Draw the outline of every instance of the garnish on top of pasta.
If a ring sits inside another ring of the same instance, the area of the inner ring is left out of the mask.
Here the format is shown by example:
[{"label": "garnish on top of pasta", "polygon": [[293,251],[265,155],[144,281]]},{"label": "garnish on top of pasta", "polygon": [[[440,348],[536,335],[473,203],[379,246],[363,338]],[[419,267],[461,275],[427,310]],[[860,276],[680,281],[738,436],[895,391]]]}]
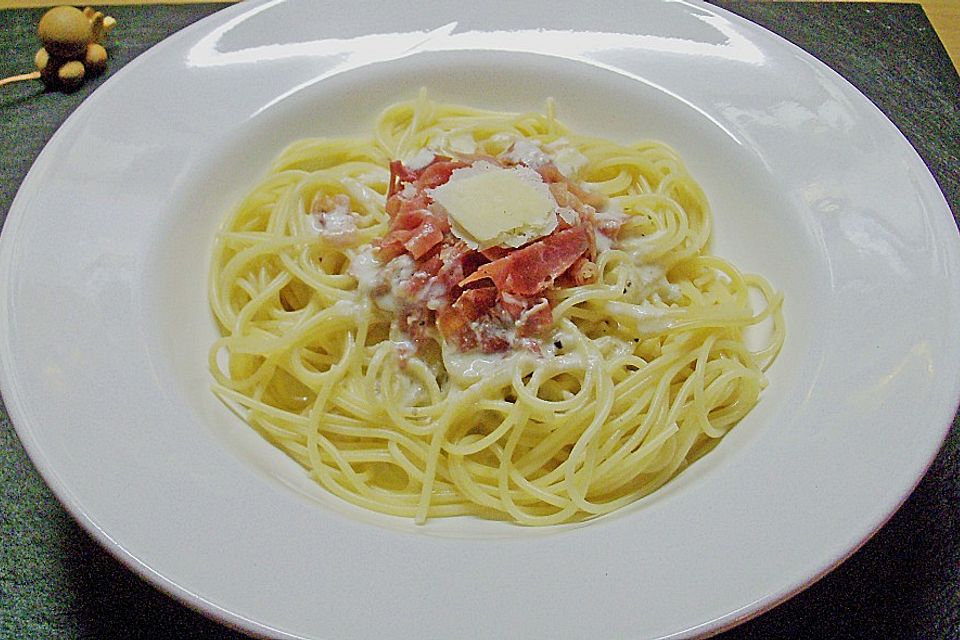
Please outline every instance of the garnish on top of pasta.
[{"label": "garnish on top of pasta", "polygon": [[[434,102],[422,96],[383,111],[371,139],[305,139],[292,144],[277,158],[266,177],[224,221],[214,246],[209,298],[223,335],[209,352],[215,392],[336,496],[369,509],[418,519],[469,514],[533,526],[587,519],[619,508],[651,493],[712,448],[757,402],[766,383],[763,372],[777,355],[784,337],[780,297],[765,280],[706,252],[712,218],[706,198],[673,151],[657,141],[623,144],[574,134],[556,120],[550,101],[546,113],[502,113]],[[746,331],[767,320],[769,325],[759,351],[747,345]],[[758,310],[751,302],[752,291],[765,301]]]}]

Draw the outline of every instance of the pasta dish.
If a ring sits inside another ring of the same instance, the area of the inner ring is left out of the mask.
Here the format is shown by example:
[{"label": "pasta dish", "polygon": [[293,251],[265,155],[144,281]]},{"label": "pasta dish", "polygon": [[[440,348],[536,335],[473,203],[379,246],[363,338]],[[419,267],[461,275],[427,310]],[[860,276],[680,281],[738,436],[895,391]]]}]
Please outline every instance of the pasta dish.
[{"label": "pasta dish", "polygon": [[548,525],[587,519],[618,509],[657,489],[708,451],[755,406],[766,383],[764,374],[785,339],[780,296],[763,277],[746,274],[707,251],[713,218],[706,197],[674,151],[659,142],[622,143],[578,135],[557,120],[550,100],[544,113],[503,113],[435,102],[422,95],[390,106],[378,117],[372,137],[298,140],[276,157],[266,176],[223,221],[214,245],[209,282],[210,304],[223,336],[209,350],[215,393],[330,492],[363,508],[416,519],[469,514],[527,525]]}]

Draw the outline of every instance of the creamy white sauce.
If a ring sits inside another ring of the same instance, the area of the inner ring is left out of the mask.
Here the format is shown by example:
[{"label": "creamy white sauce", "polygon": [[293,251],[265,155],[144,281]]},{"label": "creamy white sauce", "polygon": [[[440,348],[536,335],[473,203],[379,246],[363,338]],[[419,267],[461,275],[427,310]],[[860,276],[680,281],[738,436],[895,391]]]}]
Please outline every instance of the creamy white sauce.
[{"label": "creamy white sauce", "polygon": [[546,144],[543,148],[552,158],[554,163],[563,175],[569,178],[574,176],[586,165],[588,161],[587,157],[574,147],[571,144],[566,138],[560,138],[550,143]]},{"label": "creamy white sauce", "polygon": [[638,266],[638,273],[640,277],[639,285],[643,288],[648,288],[654,286],[658,286],[662,283],[666,283],[665,274],[665,270],[662,265],[654,263],[655,264],[646,264]]},{"label": "creamy white sauce", "polygon": [[403,254],[394,258],[381,268],[380,280],[386,285],[384,293],[374,296],[374,300],[379,307],[385,311],[398,312],[401,306],[397,298],[398,293],[402,286],[411,279],[416,269],[416,264],[413,258],[407,254]]},{"label": "creamy white sauce", "polygon": [[426,286],[421,289],[418,296],[418,300],[425,304],[429,310],[437,311],[442,308],[446,303],[446,289],[443,284],[438,283],[434,276]]},{"label": "creamy white sauce", "polygon": [[604,306],[606,311],[610,313],[633,321],[638,329],[645,333],[651,333],[666,330],[673,325],[672,316],[677,315],[669,309],[645,303],[639,305],[615,301],[605,301]]},{"label": "creamy white sauce", "polygon": [[395,351],[402,356],[412,356],[416,351],[416,347],[413,341],[406,339],[399,340],[391,340],[391,342]]},{"label": "creamy white sauce", "polygon": [[402,286],[411,279],[416,269],[416,264],[412,257],[406,254],[398,256],[390,261],[385,265],[381,265],[374,255],[372,246],[367,245],[352,255],[348,273],[357,279],[359,292],[364,295],[370,295],[377,306],[386,311],[395,312],[399,310],[400,306],[397,296]]},{"label": "creamy white sauce", "polygon": [[597,230],[594,232],[596,245],[598,253],[602,253],[611,250],[614,245],[614,240]]},{"label": "creamy white sauce", "polygon": [[679,286],[671,283],[667,280],[665,268],[659,264],[647,264],[638,266],[639,282],[633,283],[640,288],[636,295],[641,299],[645,299],[655,295],[668,302],[678,300],[682,292]]},{"label": "creamy white sauce", "polygon": [[343,315],[355,315],[361,311],[362,306],[348,300],[338,300],[333,306],[329,307],[329,310],[336,311]]},{"label": "creamy white sauce", "polygon": [[594,218],[598,224],[598,228],[595,231],[595,239],[598,251],[602,252],[610,250],[616,245],[616,241],[611,237],[603,232],[604,224],[609,225],[610,228],[619,230],[620,226],[625,223],[628,218],[621,206],[616,200],[610,198],[602,210],[595,211]]},{"label": "creamy white sauce", "polygon": [[634,350],[634,343],[631,341],[627,341],[615,336],[607,335],[609,336],[602,336],[594,340],[594,345],[600,352],[606,360],[617,360],[621,358],[629,356]]},{"label": "creamy white sauce", "polygon": [[530,140],[523,138],[518,138],[514,142],[510,149],[501,157],[507,161],[516,164],[522,163],[533,169],[536,169],[551,163],[551,158],[545,154],[537,141]]},{"label": "creamy white sauce", "polygon": [[679,300],[681,296],[681,290],[679,286],[669,282],[666,276],[666,271],[662,264],[655,263],[635,264],[632,268],[628,268],[626,287],[623,292],[626,303],[634,305],[655,302],[662,302],[671,303]]},{"label": "creamy white sauce", "polygon": [[414,155],[404,160],[403,164],[410,170],[417,171],[426,167],[434,160],[436,154],[431,150],[427,148],[422,148]]},{"label": "creamy white sauce", "polygon": [[[353,201],[361,205],[368,212],[376,211],[379,206],[382,206],[383,200],[383,196],[367,186],[359,180],[348,177],[341,179],[341,183],[347,190]],[[361,176],[362,179],[371,182],[384,180],[386,176],[378,175],[370,175],[368,176]]]},{"label": "creamy white sauce", "polygon": [[477,150],[477,144],[472,134],[468,133],[460,133],[448,137],[446,147],[452,151],[463,154],[474,154]]},{"label": "creamy white sauce", "polygon": [[507,371],[513,371],[515,367],[522,367],[528,370],[532,370],[542,358],[529,351],[508,351],[500,353],[486,354],[475,352],[462,353],[450,348],[443,355],[444,366],[451,379],[458,384],[465,386],[490,378]]},{"label": "creamy white sauce", "polygon": [[443,355],[443,365],[452,381],[464,387],[499,376],[512,376],[514,371],[519,367],[523,376],[537,369],[545,369],[549,373],[587,367],[587,361],[581,352],[559,353],[562,349],[568,349],[576,344],[576,338],[566,333],[558,330],[540,343],[540,353],[521,348],[516,346],[504,352],[488,354],[473,352],[462,353],[452,348],[445,349]]},{"label": "creamy white sauce", "polygon": [[610,198],[607,202],[603,209],[596,211],[595,218],[600,222],[604,222],[609,221],[623,224],[629,217],[625,214],[619,200]]},{"label": "creamy white sauce", "polygon": [[380,274],[381,266],[373,253],[373,247],[366,245],[351,256],[351,262],[348,268],[348,273],[358,280],[358,290],[364,294],[369,294],[380,282]]},{"label": "creamy white sauce", "polygon": [[516,135],[501,132],[495,134],[489,138],[490,142],[498,143],[505,147],[509,147],[512,143],[518,139]]},{"label": "creamy white sauce", "polygon": [[[333,209],[314,211],[310,212],[310,223],[313,230],[322,238],[333,244],[345,244],[352,241],[357,231],[357,215],[352,212],[349,198],[342,194],[332,198],[325,198],[326,202],[333,202]],[[317,209],[317,200],[312,207]]]},{"label": "creamy white sauce", "polygon": [[356,231],[357,228],[355,216],[349,212],[334,211],[326,213],[316,213],[311,216],[312,220],[312,225],[319,234],[332,237],[345,236]]},{"label": "creamy white sauce", "polygon": [[565,138],[560,138],[544,145],[538,141],[524,138],[515,138],[513,143],[506,153],[501,156],[504,160],[514,163],[522,163],[534,169],[550,164],[554,164],[565,177],[572,178],[587,164],[588,159]]},{"label": "creamy white sauce", "polygon": [[[463,154],[468,155],[476,153],[477,149],[477,144],[472,134],[468,132],[446,132],[434,136],[428,139],[426,147],[433,152],[443,155],[450,155]],[[411,165],[407,164],[407,166],[413,169]]]}]

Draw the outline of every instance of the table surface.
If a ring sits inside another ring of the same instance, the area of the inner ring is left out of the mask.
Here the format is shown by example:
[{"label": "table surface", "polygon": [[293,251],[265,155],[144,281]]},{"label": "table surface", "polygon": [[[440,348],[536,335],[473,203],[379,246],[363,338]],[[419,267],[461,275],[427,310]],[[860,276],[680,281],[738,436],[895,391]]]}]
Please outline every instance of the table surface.
[{"label": "table surface", "polygon": [[[238,638],[242,636],[200,616],[147,585],[102,550],[73,522],[43,483],[26,456],[0,404],[0,638],[94,638],[141,637]],[[943,448],[911,497],[880,531],[840,567],[801,594],[761,616],[719,636],[726,640],[745,638],[960,638],[960,422],[957,418]],[[905,134],[933,171],[956,217],[960,211],[960,79],[927,16],[918,5],[877,3],[759,3],[746,0],[714,0],[715,4],[731,9],[797,43],[837,70],[875,102]],[[0,90],[0,226],[20,183],[37,154],[62,121],[102,81],[100,77],[72,95],[43,92],[35,82],[12,85]],[[164,37],[221,7],[213,4],[110,8],[121,24],[110,47],[112,72]],[[0,11],[0,77],[20,73],[31,64],[38,10]]]},{"label": "table surface", "polygon": [[[960,70],[960,0],[915,0],[914,3],[922,6],[931,23],[945,47],[956,69]],[[98,2],[96,6],[121,5],[174,4],[190,4],[198,2],[207,2],[212,0],[107,0],[103,2]],[[0,0],[0,9],[8,8],[45,7],[60,4],[55,0]],[[817,0],[754,0],[766,2],[805,2]],[[909,2],[912,0],[879,0],[880,2],[895,3]],[[824,0],[830,2],[861,2],[864,0]]]}]

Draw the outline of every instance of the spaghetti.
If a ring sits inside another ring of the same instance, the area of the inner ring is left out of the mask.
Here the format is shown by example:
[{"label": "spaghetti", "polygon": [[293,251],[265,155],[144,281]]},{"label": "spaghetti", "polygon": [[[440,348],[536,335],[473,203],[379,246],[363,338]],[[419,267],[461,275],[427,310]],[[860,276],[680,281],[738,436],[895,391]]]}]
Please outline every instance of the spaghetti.
[{"label": "spaghetti", "polygon": [[[215,392],[331,493],[367,509],[416,519],[469,514],[534,526],[587,519],[619,508],[657,489],[709,450],[755,406],[765,383],[764,373],[785,339],[780,297],[766,281],[706,252],[712,219],[706,197],[671,149],[655,141],[625,145],[574,134],[557,121],[550,102],[545,113],[500,113],[430,101],[423,96],[393,105],[380,114],[372,139],[301,139],[281,153],[264,179],[223,222],[214,245],[209,284],[210,303],[223,335],[209,351]],[[511,231],[485,247],[440,206],[440,187],[483,172],[515,173],[557,203],[545,226]],[[760,324],[764,336],[759,349],[751,349],[746,336]]]}]

